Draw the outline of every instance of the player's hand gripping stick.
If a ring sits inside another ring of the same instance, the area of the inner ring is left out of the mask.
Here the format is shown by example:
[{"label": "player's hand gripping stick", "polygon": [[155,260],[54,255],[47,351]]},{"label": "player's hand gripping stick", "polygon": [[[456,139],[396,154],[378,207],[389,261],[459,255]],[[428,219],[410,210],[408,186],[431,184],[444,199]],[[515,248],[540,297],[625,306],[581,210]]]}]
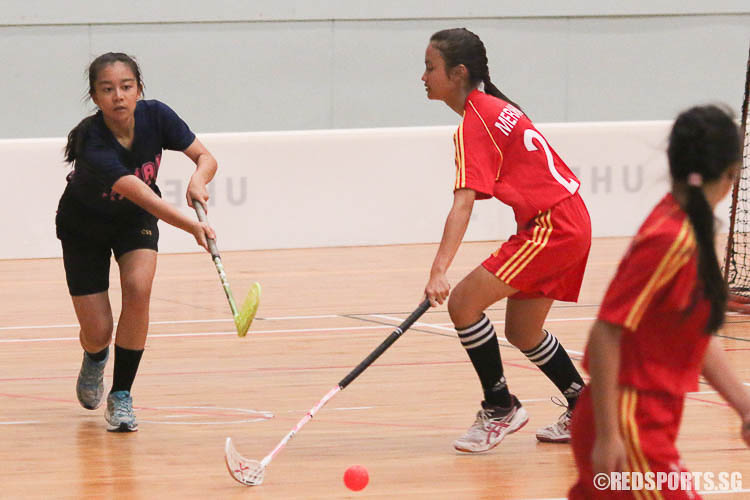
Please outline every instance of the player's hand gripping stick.
[{"label": "player's hand gripping stick", "polygon": [[[209,238],[207,241],[211,255],[219,276],[233,316],[238,336],[244,337],[247,333],[257,312],[259,304],[261,292],[261,288],[259,283],[255,282],[252,286],[241,308],[238,310],[223,266],[215,240]],[[200,221],[206,223],[207,219],[205,209],[200,201],[193,199],[193,206]]]}]

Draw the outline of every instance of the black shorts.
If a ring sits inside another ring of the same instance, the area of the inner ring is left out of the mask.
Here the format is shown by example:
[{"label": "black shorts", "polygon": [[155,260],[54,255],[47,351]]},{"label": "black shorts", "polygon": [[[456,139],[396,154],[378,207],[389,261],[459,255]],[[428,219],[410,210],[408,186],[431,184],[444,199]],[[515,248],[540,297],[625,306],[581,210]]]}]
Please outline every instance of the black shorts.
[{"label": "black shorts", "polygon": [[111,218],[97,214],[66,194],[60,201],[56,217],[56,225],[57,237],[61,240],[67,284],[71,296],[79,296],[102,292],[109,289],[109,280],[110,260],[112,252],[117,260],[127,252],[138,249],[151,249],[157,252],[159,234],[157,223],[158,219],[144,211],[118,217]]}]

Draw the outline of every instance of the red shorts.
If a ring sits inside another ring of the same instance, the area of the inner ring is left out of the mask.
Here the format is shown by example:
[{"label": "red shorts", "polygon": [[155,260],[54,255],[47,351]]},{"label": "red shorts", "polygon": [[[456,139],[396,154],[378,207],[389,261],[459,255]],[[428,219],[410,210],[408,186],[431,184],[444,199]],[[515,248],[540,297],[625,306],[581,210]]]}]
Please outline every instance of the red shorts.
[{"label": "red shorts", "polygon": [[577,194],[566,199],[532,219],[488,258],[481,265],[505,283],[519,291],[511,298],[522,299],[545,297],[565,301],[577,301],[591,244],[591,226],[589,214],[580,196]]},{"label": "red shorts", "polygon": [[[638,472],[641,478],[652,478],[650,487],[644,482],[642,487],[634,479],[632,488],[621,490],[607,488],[600,490],[595,487],[591,459],[595,436],[595,424],[591,394],[587,385],[576,404],[571,429],[573,451],[579,474],[577,482],[569,492],[569,499],[589,499],[593,498],[618,499],[632,498],[649,500],[664,499],[697,499],[701,498],[687,481],[679,482],[680,473],[687,479],[687,471],[682,464],[675,445],[684,405],[684,398],[657,392],[639,391],[631,387],[621,387],[619,404],[620,430],[626,450],[628,472]],[[671,485],[666,481],[670,475]],[[679,488],[687,485],[687,489]]]}]

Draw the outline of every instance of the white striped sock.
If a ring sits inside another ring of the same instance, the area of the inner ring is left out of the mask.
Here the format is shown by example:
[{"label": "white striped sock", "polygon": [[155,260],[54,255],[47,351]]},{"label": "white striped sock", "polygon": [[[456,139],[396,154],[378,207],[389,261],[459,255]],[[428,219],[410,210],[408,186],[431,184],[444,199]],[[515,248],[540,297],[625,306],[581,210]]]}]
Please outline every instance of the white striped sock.
[{"label": "white striped sock", "polygon": [[484,344],[496,335],[492,324],[487,316],[483,315],[482,319],[473,325],[463,329],[457,329],[458,336],[464,348],[468,350],[476,348]]},{"label": "white striped sock", "polygon": [[556,337],[544,329],[546,336],[538,346],[528,351],[522,351],[528,359],[538,366],[541,366],[545,364],[553,357],[560,345]]}]

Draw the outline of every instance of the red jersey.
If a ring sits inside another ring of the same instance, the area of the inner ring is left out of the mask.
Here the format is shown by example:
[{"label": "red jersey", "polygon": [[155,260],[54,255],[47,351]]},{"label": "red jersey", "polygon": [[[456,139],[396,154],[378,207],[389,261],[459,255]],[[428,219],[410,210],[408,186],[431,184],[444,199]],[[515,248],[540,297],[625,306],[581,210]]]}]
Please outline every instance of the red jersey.
[{"label": "red jersey", "polygon": [[[598,319],[622,327],[619,384],[646,391],[659,391],[681,396],[686,392],[696,390],[703,359],[710,337],[705,330],[711,306],[703,294],[702,287],[697,277],[697,260],[694,233],[688,218],[671,194],[667,194],[652,211],[638,231],[609,286],[599,312]],[[584,358],[584,368],[588,369],[588,350]]]},{"label": "red jersey", "polygon": [[477,199],[496,198],[513,208],[519,226],[577,192],[580,182],[525,115],[518,109],[505,101],[475,89],[468,96],[464,109],[463,120],[454,136],[456,155],[456,176],[455,189],[468,188],[475,191]]}]

